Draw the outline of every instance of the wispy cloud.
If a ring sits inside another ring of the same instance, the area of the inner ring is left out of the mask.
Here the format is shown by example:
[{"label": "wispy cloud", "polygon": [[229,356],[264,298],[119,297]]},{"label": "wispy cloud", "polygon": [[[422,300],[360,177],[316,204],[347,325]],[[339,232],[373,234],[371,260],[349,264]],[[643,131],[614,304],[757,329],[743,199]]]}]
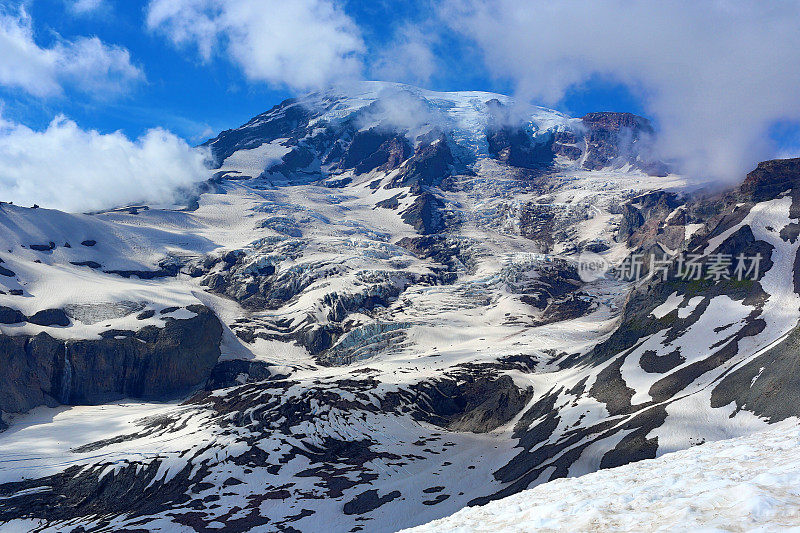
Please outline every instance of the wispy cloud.
[{"label": "wispy cloud", "polygon": [[69,10],[76,14],[82,15],[94,12],[101,8],[105,5],[105,0],[66,0]]},{"label": "wispy cloud", "polygon": [[392,40],[381,50],[375,54],[371,64],[371,73],[375,79],[420,84],[426,84],[439,68],[438,61],[433,49],[437,36],[436,32],[426,31],[421,26],[410,24],[404,24],[395,33]]},{"label": "wispy cloud", "polygon": [[0,85],[22,90],[36,97],[49,97],[62,95],[66,86],[103,98],[111,94],[117,94],[129,88],[131,84],[145,79],[143,71],[132,63],[129,51],[124,48],[106,44],[96,37],[79,37],[70,41],[57,36],[51,47],[42,47],[35,42],[32,20],[22,6],[14,10],[0,8]]}]

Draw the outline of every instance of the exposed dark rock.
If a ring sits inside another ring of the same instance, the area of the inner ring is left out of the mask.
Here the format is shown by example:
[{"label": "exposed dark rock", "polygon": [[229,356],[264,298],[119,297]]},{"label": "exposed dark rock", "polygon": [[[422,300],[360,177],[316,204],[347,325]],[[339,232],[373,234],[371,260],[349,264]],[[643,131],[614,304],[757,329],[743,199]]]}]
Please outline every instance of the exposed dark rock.
[{"label": "exposed dark rock", "polygon": [[213,369],[207,381],[205,386],[207,390],[212,390],[229,387],[241,384],[272,379],[285,379],[287,376],[279,375],[273,375],[269,365],[262,361],[227,360],[218,362]]},{"label": "exposed dark rock", "polygon": [[405,194],[399,193],[391,197],[376,203],[376,206],[379,207],[389,209],[397,209],[399,205],[399,200],[405,198]]},{"label": "exposed dark rock", "polygon": [[641,356],[639,363],[641,367],[645,372],[662,374],[670,371],[685,362],[685,358],[680,353],[680,351],[676,350],[664,356],[658,356],[653,350],[648,350]]},{"label": "exposed dark rock", "polygon": [[743,409],[768,419],[771,424],[788,418],[800,416],[800,326],[793,329],[785,339],[759,356],[725,376],[713,389],[711,397],[711,408],[719,408],[735,402],[737,412]]},{"label": "exposed dark rock", "polygon": [[450,495],[446,494],[439,494],[432,500],[426,500],[422,502],[424,506],[425,505],[431,506],[432,505],[436,505],[448,499],[449,499]]},{"label": "exposed dark rock", "polygon": [[203,146],[209,146],[218,168],[228,156],[239,150],[256,148],[266,142],[270,142],[280,138],[290,138],[303,137],[309,120],[314,113],[301,105],[297,104],[295,99],[288,99],[275,106],[268,111],[255,117],[241,127],[233,130],[226,130],[222,132],[215,138],[203,143]]},{"label": "exposed dark rock", "polygon": [[622,206],[622,220],[618,229],[617,238],[620,242],[625,242],[634,247],[642,247],[665,241],[670,249],[680,248],[683,243],[684,235],[683,226],[678,226],[679,230],[676,234],[679,242],[674,242],[675,238],[665,227],[666,219],[683,203],[676,193],[661,191],[654,191],[631,199]]},{"label": "exposed dark rock", "polygon": [[117,275],[127,279],[134,276],[145,280],[177,276],[180,271],[180,266],[175,264],[164,264],[157,270],[112,270],[104,271],[105,273]]},{"label": "exposed dark rock", "polygon": [[169,320],[163,328],[149,326],[136,333],[112,330],[100,340],[72,340],[65,342],[42,333],[34,337],[0,335],[0,365],[4,370],[0,375],[0,411],[8,413],[24,412],[38,405],[77,404],[93,404],[125,397],[155,400],[163,400],[182,396],[204,383],[220,355],[221,325],[212,312],[203,306],[189,307],[197,316],[183,320]]},{"label": "exposed dark rock", "polygon": [[537,325],[543,325],[576,318],[583,316],[587,314],[597,306],[588,297],[581,297],[571,293],[569,296],[563,299],[549,302],[543,313],[542,317],[534,323]]},{"label": "exposed dark rock", "polygon": [[553,137],[549,136],[544,142],[535,142],[531,134],[522,127],[516,128],[505,126],[490,130],[487,134],[490,155],[500,161],[516,167],[531,169],[544,169],[552,165],[554,159],[553,142]]},{"label": "exposed dark rock", "polygon": [[344,514],[348,515],[368,513],[401,496],[400,492],[395,490],[379,498],[377,490],[372,489],[361,493],[344,505],[343,510]]},{"label": "exposed dark rock", "polygon": [[444,228],[444,220],[441,211],[444,207],[444,202],[433,194],[428,192],[424,192],[417,197],[412,205],[402,213],[401,218],[407,223],[412,226],[421,234],[426,235],[438,232]]},{"label": "exposed dark rock", "polygon": [[739,188],[738,192],[741,198],[754,202],[766,201],[777,198],[779,194],[791,189],[800,189],[800,158],[764,161],[758,164],[755,170],[749,173]]},{"label": "exposed dark rock", "polygon": [[53,250],[55,247],[55,243],[51,241],[50,243],[46,245],[34,244],[30,245],[29,248],[36,251],[45,252]]},{"label": "exposed dark rock", "polygon": [[97,403],[124,396],[147,399],[163,399],[179,397],[205,382],[220,354],[219,345],[222,333],[220,322],[209,309],[203,306],[189,306],[189,310],[198,314],[193,318],[167,321],[163,328],[148,326],[136,333],[135,337],[115,339],[68,341],[67,350],[72,369],[70,386],[69,403]]},{"label": "exposed dark rock", "polygon": [[293,149],[282,157],[281,163],[268,168],[267,171],[273,173],[280,173],[288,178],[293,177],[296,173],[307,170],[314,162],[316,157],[313,151],[307,147],[302,145]]},{"label": "exposed dark rock", "polygon": [[375,169],[388,170],[395,168],[412,155],[413,149],[403,135],[394,134],[387,131],[380,131],[376,128],[370,128],[369,130],[356,132],[340,164],[341,169],[354,169],[356,174],[362,174]]},{"label": "exposed dark rock", "polygon": [[0,324],[13,324],[26,322],[27,318],[18,310],[3,306],[0,306]]},{"label": "exposed dark rock", "polygon": [[70,320],[64,310],[60,309],[50,309],[37,312],[28,319],[28,322],[42,326],[59,326],[64,327],[69,326]]},{"label": "exposed dark rock", "polygon": [[451,176],[454,163],[454,158],[444,135],[439,132],[434,132],[428,136],[420,140],[413,156],[407,160],[391,183],[392,187],[412,186],[416,188],[421,187],[436,187],[446,178]]},{"label": "exposed dark rock", "polygon": [[580,158],[583,152],[582,147],[584,143],[583,137],[576,134],[575,131],[557,131],[554,136],[552,148],[554,154],[561,156],[574,161]]},{"label": "exposed dark rock", "polygon": [[658,446],[658,437],[647,438],[648,434],[655,428],[663,424],[667,416],[666,410],[662,404],[643,411],[624,424],[620,430],[626,433],[617,445],[602,457],[600,468],[613,468],[638,461],[655,458]]},{"label": "exposed dark rock", "polygon": [[85,240],[81,242],[81,245],[88,247],[92,247],[96,245],[98,243],[94,240]]},{"label": "exposed dark rock", "polygon": [[79,262],[69,262],[72,264],[78,266],[85,266],[94,269],[98,269],[102,267],[102,265],[94,261],[83,261]]},{"label": "exposed dark rock", "polygon": [[63,366],[65,350],[63,341],[56,340],[43,332],[34,337],[0,335],[0,401],[0,412],[11,413],[22,413],[40,405],[55,406],[60,402],[61,382],[59,375]]},{"label": "exposed dark rock", "polygon": [[[508,422],[522,410],[533,393],[532,387],[522,391],[516,386],[510,376],[505,375],[495,378],[488,376],[476,377],[466,373],[464,382],[453,379],[445,379],[432,382],[422,382],[414,387],[428,399],[423,403],[418,403],[417,416],[424,420],[457,431],[467,431],[479,433],[488,432]],[[428,405],[430,410],[421,409],[423,405]]]},{"label": "exposed dark rock", "polygon": [[468,240],[443,234],[434,234],[415,237],[405,237],[399,240],[396,244],[408,250],[419,258],[425,259],[429,258],[447,267],[451,272],[463,267],[472,268],[475,263],[471,253],[471,244]]}]

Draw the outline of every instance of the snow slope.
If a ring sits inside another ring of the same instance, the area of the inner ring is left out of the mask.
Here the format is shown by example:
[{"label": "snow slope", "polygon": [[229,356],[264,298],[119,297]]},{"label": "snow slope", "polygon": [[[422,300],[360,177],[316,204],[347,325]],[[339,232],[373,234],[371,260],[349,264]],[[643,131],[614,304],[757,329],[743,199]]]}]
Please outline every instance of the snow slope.
[{"label": "snow slope", "polygon": [[800,529],[800,427],[796,421],[787,421],[767,430],[744,437],[708,443],[652,460],[647,460],[574,478],[555,480],[483,506],[467,508],[449,517],[403,531],[410,533],[439,533],[563,531],[612,531],[627,532],[652,531],[787,531]]}]

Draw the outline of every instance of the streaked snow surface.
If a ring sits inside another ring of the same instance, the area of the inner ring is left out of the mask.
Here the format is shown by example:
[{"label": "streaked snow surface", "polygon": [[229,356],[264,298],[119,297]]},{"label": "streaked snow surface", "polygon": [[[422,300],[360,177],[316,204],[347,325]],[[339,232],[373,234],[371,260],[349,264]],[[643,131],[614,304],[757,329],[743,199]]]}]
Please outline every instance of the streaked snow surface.
[{"label": "streaked snow surface", "polygon": [[435,532],[439,533],[561,531],[800,531],[800,425],[786,422],[765,431],[740,438],[713,442],[664,456],[574,478],[559,479],[480,507],[467,508],[449,517],[404,531],[418,533]]}]

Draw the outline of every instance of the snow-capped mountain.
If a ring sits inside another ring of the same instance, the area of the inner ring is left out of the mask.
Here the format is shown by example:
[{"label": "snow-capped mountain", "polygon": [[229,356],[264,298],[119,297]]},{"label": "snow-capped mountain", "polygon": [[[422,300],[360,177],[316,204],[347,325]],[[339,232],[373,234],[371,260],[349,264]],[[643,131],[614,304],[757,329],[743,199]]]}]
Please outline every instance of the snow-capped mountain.
[{"label": "snow-capped mountain", "polygon": [[[206,143],[216,161],[214,176],[184,210],[139,206],[82,215],[0,204],[0,351],[7,372],[0,377],[0,524],[46,531],[186,530],[389,531],[415,526],[561,478],[582,475],[722,439],[744,436],[798,415],[797,334],[800,306],[797,278],[800,159],[762,163],[735,191],[706,195],[657,160],[653,130],[645,119],[628,114],[594,113],[577,120],[491,93],[436,93],[398,84],[366,83],[289,100]],[[674,258],[666,272],[635,283],[609,276],[583,281],[580,258],[589,252],[616,266],[643,253]],[[681,278],[675,270],[687,257],[709,272],[719,255],[763,258],[747,278]]]}]

